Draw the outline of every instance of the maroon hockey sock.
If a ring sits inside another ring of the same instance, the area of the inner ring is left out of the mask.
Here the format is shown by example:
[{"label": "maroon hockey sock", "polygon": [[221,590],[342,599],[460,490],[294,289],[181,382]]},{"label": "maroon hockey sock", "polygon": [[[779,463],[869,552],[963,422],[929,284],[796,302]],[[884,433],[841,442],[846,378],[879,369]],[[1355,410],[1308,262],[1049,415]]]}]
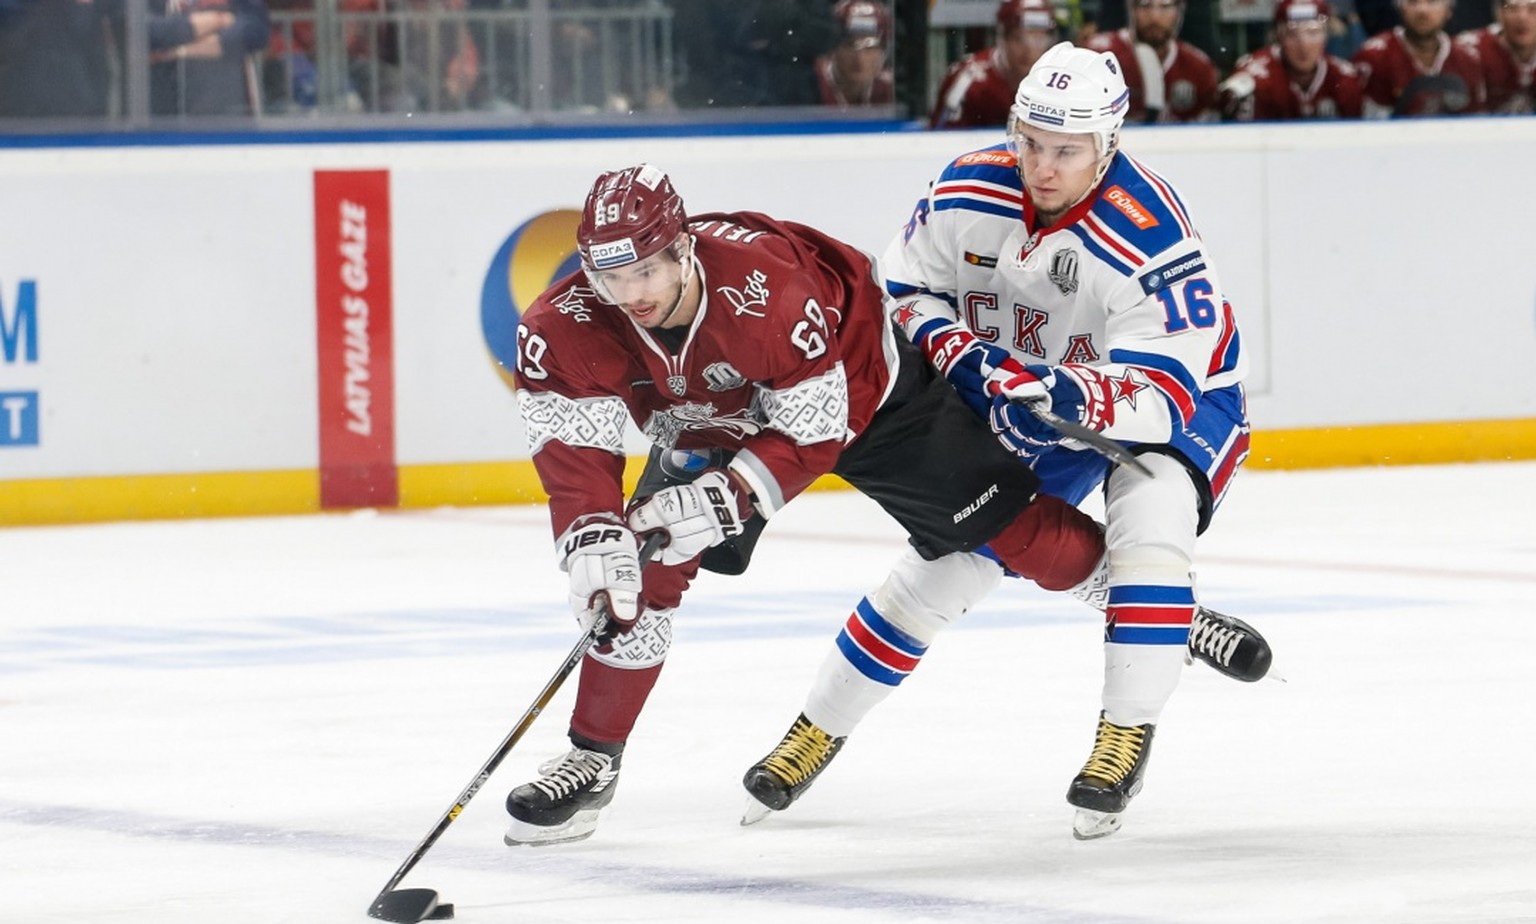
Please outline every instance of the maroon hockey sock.
[{"label": "maroon hockey sock", "polygon": [[613,667],[588,656],[582,662],[576,702],[571,724],[572,732],[597,742],[620,744],[626,741],[650,693],[658,679],[662,664],[640,669],[622,669]]},{"label": "maroon hockey sock", "polygon": [[1044,589],[1056,591],[1069,589],[1087,579],[1097,566],[1105,551],[1103,532],[1092,518],[1055,497],[1041,494],[1025,510],[988,543],[1007,568],[1038,583]]}]

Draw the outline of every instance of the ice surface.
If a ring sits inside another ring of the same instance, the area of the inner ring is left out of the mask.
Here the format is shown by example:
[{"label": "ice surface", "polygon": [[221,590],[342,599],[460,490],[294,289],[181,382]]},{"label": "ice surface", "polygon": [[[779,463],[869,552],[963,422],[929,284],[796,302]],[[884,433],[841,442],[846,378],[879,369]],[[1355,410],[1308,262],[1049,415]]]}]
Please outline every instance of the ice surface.
[{"label": "ice surface", "polygon": [[[1536,921],[1536,798],[1527,737],[1536,646],[1536,463],[1243,474],[1199,550],[1201,600],[1260,626],[1287,681],[1240,685],[1191,666],[1161,722],[1147,784],[1113,838],[1075,843],[1063,793],[1090,747],[1100,676],[1099,618],[1080,604],[1011,582],[937,642],[918,672],[858,730],[832,767],[793,809],[743,829],[741,775],[786,729],[849,607],[882,579],[902,540],[873,505],[854,494],[808,494],[771,525],[748,576],[700,578],[679,615],[672,658],[629,746],[619,795],[598,833],[585,843],[540,849],[503,847],[503,795],[563,746],[574,681],[403,885],[438,889],[464,922],[644,921],[1407,922]],[[541,508],[487,509],[0,530],[0,921],[33,924],[361,922],[374,895],[465,786],[576,641]]]}]

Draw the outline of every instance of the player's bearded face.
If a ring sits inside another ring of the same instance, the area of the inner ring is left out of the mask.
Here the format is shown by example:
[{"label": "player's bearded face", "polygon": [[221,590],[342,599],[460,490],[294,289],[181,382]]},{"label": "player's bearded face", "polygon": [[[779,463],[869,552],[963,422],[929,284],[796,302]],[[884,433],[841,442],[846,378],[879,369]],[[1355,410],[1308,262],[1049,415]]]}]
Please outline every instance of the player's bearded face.
[{"label": "player's bearded face", "polygon": [[1451,14],[1451,0],[1401,0],[1400,9],[1404,29],[1411,38],[1427,39],[1437,35],[1449,19]]},{"label": "player's bearded face", "polygon": [[1053,132],[1031,126],[1020,128],[1015,144],[1020,161],[1021,176],[1034,205],[1044,217],[1053,220],[1084,197],[1098,179],[1098,169],[1101,159],[1094,134]]},{"label": "player's bearded face", "polygon": [[1153,45],[1163,45],[1174,38],[1180,13],[1179,4],[1170,0],[1137,0],[1132,5],[1133,23],[1137,40]]},{"label": "player's bearded face", "polygon": [[682,300],[684,283],[683,264],[670,247],[633,264],[591,273],[589,279],[602,297],[620,308],[642,327],[653,328],[665,326],[674,316]]}]

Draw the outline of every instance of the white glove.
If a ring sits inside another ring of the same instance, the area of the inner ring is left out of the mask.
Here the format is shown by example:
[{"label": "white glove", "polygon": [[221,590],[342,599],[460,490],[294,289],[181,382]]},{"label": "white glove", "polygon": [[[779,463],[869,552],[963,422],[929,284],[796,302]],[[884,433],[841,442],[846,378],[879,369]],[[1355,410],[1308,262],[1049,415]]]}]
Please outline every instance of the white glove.
[{"label": "white glove", "polygon": [[636,537],[632,531],[616,519],[603,518],[583,522],[579,520],[565,533],[560,549],[562,570],[568,572],[570,583],[570,602],[577,619],[584,631],[590,630],[603,610],[608,613],[610,634],[620,634],[632,628],[639,615],[639,596],[642,584]]},{"label": "white glove", "polygon": [[629,513],[628,523],[637,533],[666,532],[669,540],[658,553],[657,560],[664,565],[675,565],[688,562],[709,548],[743,533],[738,496],[725,472],[714,470],[705,473],[691,483],[666,488],[648,497]]}]

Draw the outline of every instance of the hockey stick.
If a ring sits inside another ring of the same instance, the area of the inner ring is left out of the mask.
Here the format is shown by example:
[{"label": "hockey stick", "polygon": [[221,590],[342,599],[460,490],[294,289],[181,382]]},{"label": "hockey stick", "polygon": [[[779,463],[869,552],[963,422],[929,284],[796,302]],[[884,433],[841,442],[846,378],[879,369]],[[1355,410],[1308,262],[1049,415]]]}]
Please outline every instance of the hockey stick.
[{"label": "hockey stick", "polygon": [[[439,894],[430,888],[400,889],[395,888],[423,857],[481,788],[553,698],[564,682],[607,629],[608,615],[605,608],[588,631],[582,636],[518,722],[431,831],[413,850],[370,905],[368,913],[373,918],[406,924],[429,920],[453,919],[454,909],[451,903],[439,903]],[[665,533],[657,532],[646,537],[639,551],[639,561],[642,569],[664,542]]]},{"label": "hockey stick", "polygon": [[1130,466],[1143,475],[1151,476],[1151,471],[1137,457],[1118,443],[1087,427],[1060,417],[1045,407],[1043,400],[1014,399],[1016,403],[1022,403],[1038,419],[1060,432],[1063,436],[1077,441],[1115,462]]}]

